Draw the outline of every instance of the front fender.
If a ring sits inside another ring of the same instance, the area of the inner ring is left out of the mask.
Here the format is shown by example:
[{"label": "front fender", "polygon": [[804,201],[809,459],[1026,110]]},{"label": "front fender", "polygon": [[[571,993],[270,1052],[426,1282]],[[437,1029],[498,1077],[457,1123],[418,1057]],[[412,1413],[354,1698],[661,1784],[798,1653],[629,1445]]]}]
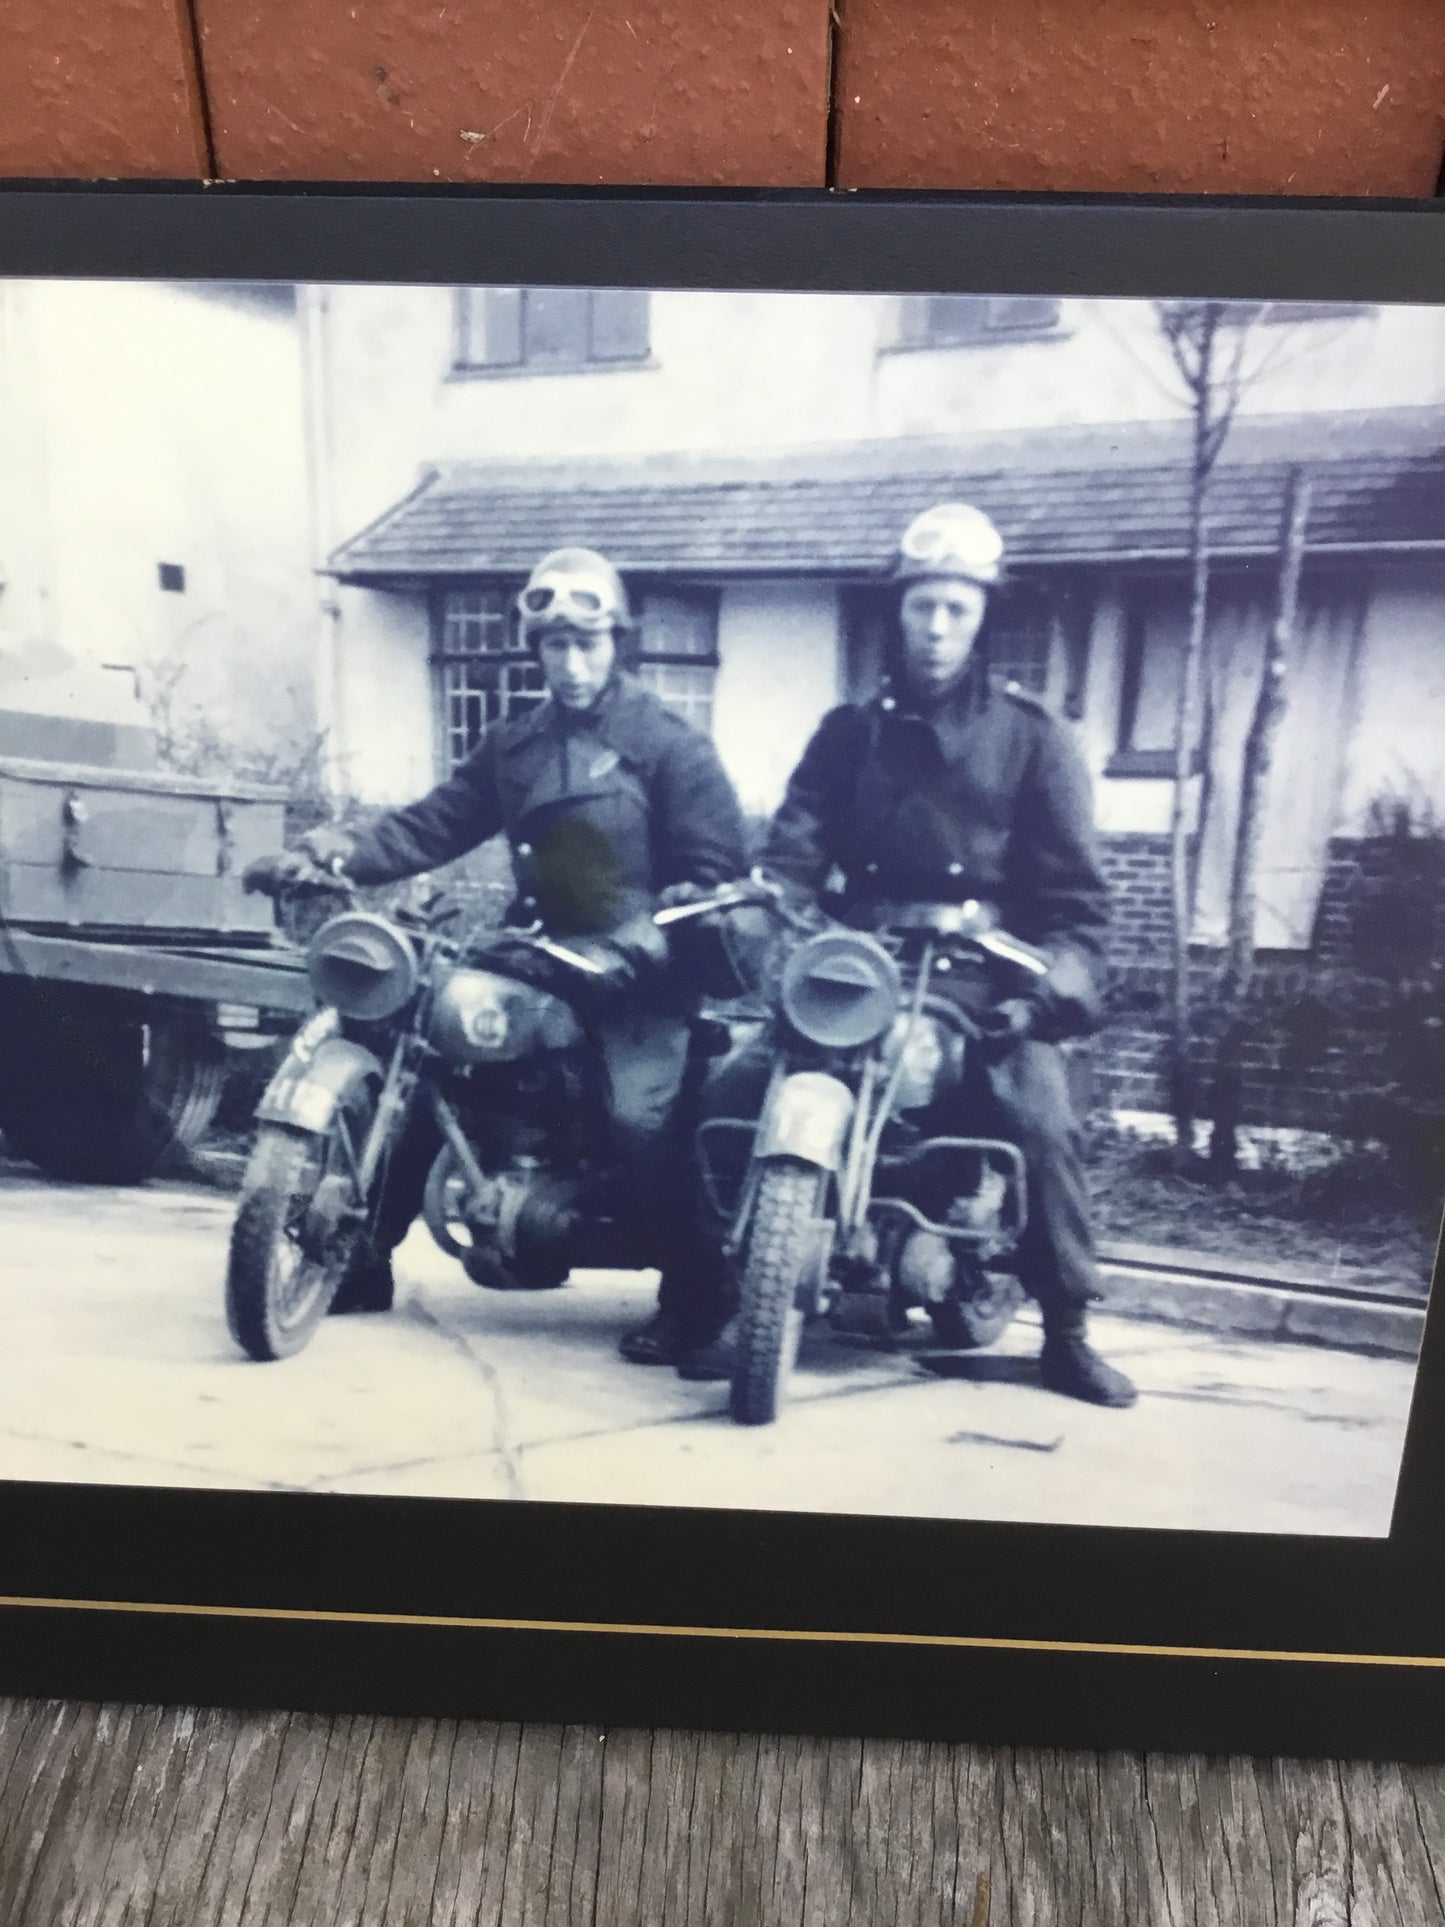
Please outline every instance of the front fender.
[{"label": "front fender", "polygon": [[764,1158],[784,1156],[795,1158],[829,1172],[839,1169],[855,1101],[853,1092],[839,1079],[825,1073],[804,1071],[788,1075],[776,1088],[759,1134],[754,1156]]},{"label": "front fender", "polygon": [[293,1049],[278,1070],[257,1107],[257,1122],[281,1125],[316,1135],[324,1133],[350,1095],[368,1084],[381,1085],[386,1071],[374,1053],[351,1040],[333,1035],[304,1054]]}]

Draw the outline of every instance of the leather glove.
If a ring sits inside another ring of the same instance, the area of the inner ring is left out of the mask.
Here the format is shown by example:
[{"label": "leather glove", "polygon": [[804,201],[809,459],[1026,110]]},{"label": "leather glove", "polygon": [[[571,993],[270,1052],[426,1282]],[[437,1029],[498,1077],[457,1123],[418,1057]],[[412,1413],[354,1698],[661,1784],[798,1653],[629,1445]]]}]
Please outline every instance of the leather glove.
[{"label": "leather glove", "polygon": [[297,883],[312,867],[311,858],[297,851],[283,851],[258,858],[248,865],[242,874],[243,889],[247,892],[276,896]]},{"label": "leather glove", "polygon": [[307,832],[298,839],[297,848],[320,868],[334,875],[342,874],[355,850],[355,838],[348,833],[333,826],[323,824]]},{"label": "leather glove", "polygon": [[999,1003],[978,1020],[980,1042],[989,1058],[1003,1057],[1034,1032],[1039,1012],[1033,1000],[1015,997]]},{"label": "leather glove", "polygon": [[1048,974],[1035,989],[1034,1000],[1037,1005],[1034,1034],[1051,1043],[1089,1035],[1100,1027],[1103,1015],[1103,1002],[1099,985],[1089,964],[1073,948],[1064,948],[1053,960]]},{"label": "leather glove", "polygon": [[644,978],[666,969],[670,954],[666,935],[654,922],[650,913],[643,913],[629,919],[603,938],[596,939],[599,960],[604,960],[606,952],[612,952],[622,959],[635,980]]},{"label": "leather glove", "polygon": [[672,908],[696,903],[713,894],[713,890],[701,884],[685,881],[666,886],[659,894],[657,900],[659,908]]}]

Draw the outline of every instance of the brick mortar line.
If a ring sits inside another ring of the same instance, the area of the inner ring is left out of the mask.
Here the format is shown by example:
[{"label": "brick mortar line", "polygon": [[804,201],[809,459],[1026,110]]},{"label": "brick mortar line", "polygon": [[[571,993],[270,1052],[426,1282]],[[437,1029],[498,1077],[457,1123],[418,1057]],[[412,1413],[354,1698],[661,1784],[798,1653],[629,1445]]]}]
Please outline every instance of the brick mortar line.
[{"label": "brick mortar line", "polygon": [[838,144],[840,127],[839,66],[842,29],[842,0],[825,0],[828,10],[825,91],[825,129],[824,186],[831,191],[837,188]]},{"label": "brick mortar line", "polygon": [[176,12],[194,91],[194,117],[203,148],[204,179],[209,182],[219,179],[219,171],[209,91],[204,59],[203,42],[196,0],[175,0]]}]

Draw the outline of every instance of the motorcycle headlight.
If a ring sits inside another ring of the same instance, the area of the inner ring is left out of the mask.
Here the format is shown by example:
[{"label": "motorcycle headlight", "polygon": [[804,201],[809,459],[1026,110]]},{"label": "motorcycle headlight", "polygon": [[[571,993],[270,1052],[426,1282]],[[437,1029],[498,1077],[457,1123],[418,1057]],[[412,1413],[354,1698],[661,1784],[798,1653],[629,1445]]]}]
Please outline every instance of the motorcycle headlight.
[{"label": "motorcycle headlight", "polygon": [[415,996],[419,980],[419,962],[408,936],[383,918],[366,912],[346,912],[329,920],[316,932],[308,948],[307,972],[317,999],[351,1019],[379,1022],[396,1014]]},{"label": "motorcycle headlight", "polygon": [[883,1036],[897,1017],[903,996],[898,966],[888,952],[870,936],[846,931],[827,931],[807,940],[792,953],[783,969],[779,998],[784,1017],[805,1039],[831,1049],[861,1048]]}]

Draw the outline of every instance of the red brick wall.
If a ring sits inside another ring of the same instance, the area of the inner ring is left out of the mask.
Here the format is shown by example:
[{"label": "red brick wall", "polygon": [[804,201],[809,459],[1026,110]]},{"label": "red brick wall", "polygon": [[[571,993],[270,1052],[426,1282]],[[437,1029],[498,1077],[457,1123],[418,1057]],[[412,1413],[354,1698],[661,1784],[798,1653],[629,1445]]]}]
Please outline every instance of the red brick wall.
[{"label": "red brick wall", "polygon": [[197,9],[219,173],[256,178],[815,185],[824,179],[829,45],[827,0],[728,0],[704,6],[685,0],[409,0],[357,6],[347,0],[198,0]]},{"label": "red brick wall", "polygon": [[534,0],[530,6],[486,0],[98,0],[7,0],[0,12],[0,172],[12,175],[227,175],[296,179],[505,180],[940,187],[1388,195],[1432,192],[1445,148],[1445,5],[1436,0],[884,0]]},{"label": "red brick wall", "polygon": [[0,7],[0,176],[185,178],[205,172],[207,148],[189,15],[179,0],[75,0],[5,0]]},{"label": "red brick wall", "polygon": [[1434,0],[1046,0],[842,0],[838,70],[837,174],[841,185],[1418,196],[1434,191],[1445,137],[1445,10]]},{"label": "red brick wall", "polygon": [[[1399,986],[1445,952],[1445,895],[1440,846],[1432,841],[1377,838],[1333,842],[1311,951],[1262,957],[1243,1054],[1246,1123],[1326,1130],[1349,1124],[1363,1095],[1396,1077],[1410,1044],[1401,1024]],[[1115,901],[1110,1020],[1097,1045],[1096,1086],[1100,1102],[1116,1108],[1167,1110],[1170,909],[1167,837],[1122,835],[1104,838],[1103,854]],[[1193,978],[1202,1063],[1217,1032],[1217,959],[1200,953]]]}]

